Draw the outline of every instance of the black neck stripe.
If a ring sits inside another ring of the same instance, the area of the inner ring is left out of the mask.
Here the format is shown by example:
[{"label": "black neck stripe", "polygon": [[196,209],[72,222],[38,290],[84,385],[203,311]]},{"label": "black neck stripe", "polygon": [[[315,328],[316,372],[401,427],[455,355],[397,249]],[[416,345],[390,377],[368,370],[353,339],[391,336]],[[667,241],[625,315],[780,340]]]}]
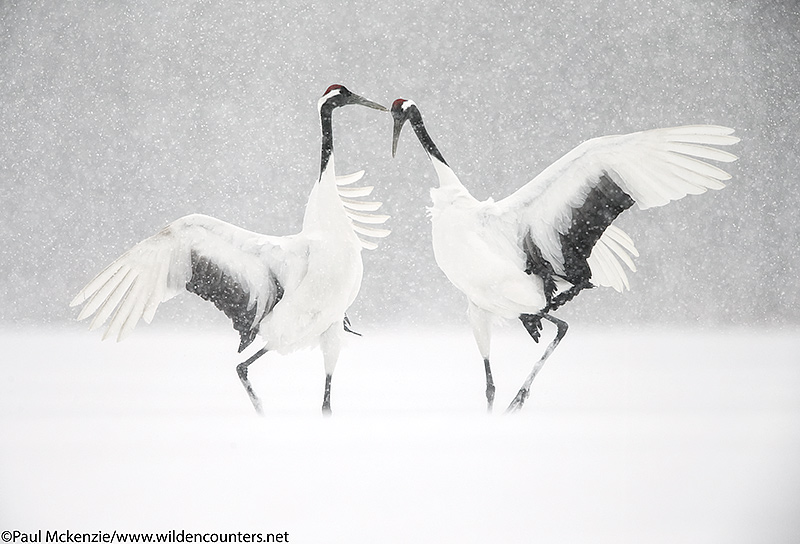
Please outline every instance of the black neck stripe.
[{"label": "black neck stripe", "polygon": [[421,144],[428,154],[434,157],[442,163],[447,165],[447,163],[441,154],[425,128],[420,112],[415,106],[412,106],[409,113],[409,119],[414,130]]},{"label": "black neck stripe", "polygon": [[320,114],[322,135],[320,172],[320,181],[323,173],[327,168],[333,152],[333,141],[332,114],[334,106],[326,102],[320,110]]}]

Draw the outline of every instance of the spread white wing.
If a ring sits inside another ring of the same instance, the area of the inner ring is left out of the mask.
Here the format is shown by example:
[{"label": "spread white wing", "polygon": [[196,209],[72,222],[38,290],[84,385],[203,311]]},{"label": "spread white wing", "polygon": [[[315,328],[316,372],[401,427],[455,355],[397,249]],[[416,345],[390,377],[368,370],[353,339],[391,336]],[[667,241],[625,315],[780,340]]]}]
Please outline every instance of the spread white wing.
[{"label": "spread white wing", "polygon": [[544,260],[550,263],[555,274],[573,283],[590,280],[593,284],[611,286],[618,290],[629,285],[623,264],[635,271],[631,257],[638,255],[629,236],[611,224],[617,215],[635,203],[642,209],[666,204],[690,194],[700,194],[709,189],[720,189],[731,175],[705,161],[733,162],[737,156],[711,146],[728,146],[740,141],[729,127],[698,125],[651,130],[624,135],[606,136],[586,141],[562,157],[513,194],[496,203],[501,213],[516,214],[524,237],[529,235]]},{"label": "spread white wing", "polygon": [[119,341],[132,331],[141,318],[148,323],[152,320],[159,304],[186,290],[212,302],[232,320],[234,327],[241,335],[240,351],[252,342],[258,331],[258,324],[280,299],[283,291],[282,284],[304,274],[306,247],[301,238],[267,236],[251,232],[211,217],[196,214],[181,218],[171,223],[155,235],[142,241],[121,256],[88,283],[71,302],[72,306],[85,304],[77,319],[95,316],[89,329],[97,329],[110,319],[103,338],[114,337]]}]

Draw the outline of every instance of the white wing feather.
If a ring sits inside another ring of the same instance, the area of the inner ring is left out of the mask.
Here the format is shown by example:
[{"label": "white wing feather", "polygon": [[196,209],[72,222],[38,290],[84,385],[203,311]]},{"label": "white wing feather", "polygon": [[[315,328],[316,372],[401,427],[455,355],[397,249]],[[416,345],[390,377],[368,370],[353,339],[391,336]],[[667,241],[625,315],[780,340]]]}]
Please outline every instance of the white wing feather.
[{"label": "white wing feather", "polygon": [[[732,135],[733,129],[716,126],[697,125],[652,130],[624,135],[606,136],[586,141],[562,157],[513,194],[497,203],[498,211],[517,215],[522,229],[529,230],[534,242],[558,273],[563,273],[563,256],[561,252],[561,235],[566,234],[570,228],[573,210],[581,207],[590,192],[599,182],[602,175],[607,176],[636,202],[641,209],[663,205],[691,194],[700,194],[709,189],[721,189],[731,176],[724,171],[707,163],[703,159],[725,162],[735,161],[737,156],[711,146],[735,145],[740,139]],[[638,256],[631,240],[624,232],[611,226],[602,235],[588,260],[592,274],[592,283],[614,287],[619,290],[628,286],[627,276],[619,261],[635,272],[630,255]]]},{"label": "white wing feather", "polygon": [[364,176],[365,172],[366,171],[362,170],[352,174],[336,176],[336,182],[337,186],[342,186],[349,185],[358,181]]},{"label": "white wing feather", "polygon": [[[614,225],[610,225],[595,245],[587,261],[592,272],[591,280],[595,285],[611,287],[618,291],[631,288],[625,271],[621,264],[625,264],[629,270],[635,272],[636,268],[630,255],[638,255],[629,237],[620,229]],[[615,240],[615,236],[625,237],[630,242],[630,246],[622,246]]]},{"label": "white wing feather", "polygon": [[367,196],[373,192],[373,186],[355,187],[345,187],[361,179],[364,174],[363,170],[353,174],[336,177],[337,189],[346,214],[350,219],[354,230],[357,234],[363,248],[371,250],[378,248],[377,243],[363,237],[382,238],[390,234],[390,230],[373,227],[368,225],[384,224],[390,216],[373,213],[382,206],[382,202],[374,202],[355,200],[355,198]]},{"label": "white wing feather", "polygon": [[281,279],[297,272],[289,269],[297,266],[301,259],[292,259],[292,253],[302,253],[302,248],[287,252],[286,246],[292,243],[291,237],[280,238],[260,235],[207,216],[196,214],[178,219],[153,236],[144,240],[122,255],[87,284],[71,302],[71,307],[85,303],[77,319],[81,320],[95,314],[89,329],[99,328],[111,318],[103,338],[112,337],[122,340],[132,331],[140,319],[151,322],[159,304],[183,292],[192,275],[191,253],[195,252],[210,260],[223,272],[235,280],[249,295],[248,307],[257,306],[255,315],[261,316],[274,288],[269,274]]}]

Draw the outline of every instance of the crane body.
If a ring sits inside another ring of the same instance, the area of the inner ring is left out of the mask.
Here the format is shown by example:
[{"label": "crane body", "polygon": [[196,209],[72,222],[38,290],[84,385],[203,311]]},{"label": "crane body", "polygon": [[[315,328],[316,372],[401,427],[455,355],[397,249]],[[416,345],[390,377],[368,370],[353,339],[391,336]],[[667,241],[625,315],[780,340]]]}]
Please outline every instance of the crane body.
[{"label": "crane body", "polygon": [[[286,236],[264,235],[246,230],[209,216],[194,214],[180,218],[126,252],[88,283],[73,300],[71,305],[84,304],[78,319],[95,315],[89,329],[99,328],[109,321],[103,338],[116,337],[118,341],[130,334],[140,319],[151,323],[159,304],[186,290],[211,302],[231,320],[240,337],[238,352],[244,351],[260,335],[265,345],[248,359],[237,366],[237,373],[257,412],[261,412],[261,403],[248,379],[247,368],[267,351],[286,353],[302,348],[320,346],[323,354],[326,381],[322,412],[330,414],[330,386],[344,332],[350,330],[346,312],[357,296],[363,275],[362,247],[375,248],[375,243],[367,238],[385,237],[389,231],[372,226],[384,222],[389,216],[363,214],[363,210],[376,211],[381,203],[360,201],[352,197],[369,195],[371,187],[351,188],[347,186],[361,178],[363,172],[337,178],[334,167],[331,113],[338,107],[355,104],[386,111],[384,107],[352,93],[341,85],[332,85],[318,101],[322,131],[320,176],[310,193],[300,233]],[[357,225],[369,218],[370,225]]]},{"label": "crane body", "polygon": [[392,151],[394,156],[403,125],[408,121],[435,169],[440,186],[431,189],[432,246],[437,264],[454,286],[464,293],[468,301],[467,315],[485,368],[487,408],[492,409],[495,393],[490,361],[491,328],[496,319],[518,319],[536,343],[540,338],[543,319],[556,325],[556,334],[509,406],[509,411],[520,410],[528,396],[532,381],[567,332],[567,323],[551,314],[586,289],[604,285],[621,291],[630,287],[626,270],[635,271],[634,257],[639,256],[631,238],[613,223],[619,215],[635,204],[641,209],[660,206],[690,194],[700,194],[709,189],[721,189],[730,175],[705,161],[733,162],[737,157],[714,146],[732,145],[739,141],[727,127],[700,125],[667,128],[591,139],[573,149],[515,192],[500,200],[477,201],[467,190],[441,154],[424,125],[420,111],[413,101],[398,98],[391,107],[394,123]]}]

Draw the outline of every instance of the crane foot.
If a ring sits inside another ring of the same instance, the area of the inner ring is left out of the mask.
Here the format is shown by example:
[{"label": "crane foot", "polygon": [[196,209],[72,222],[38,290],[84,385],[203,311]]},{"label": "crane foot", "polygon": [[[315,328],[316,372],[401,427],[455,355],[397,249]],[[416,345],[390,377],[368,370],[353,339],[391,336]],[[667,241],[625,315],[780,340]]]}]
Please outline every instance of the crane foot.
[{"label": "crane foot", "polygon": [[507,408],[506,413],[516,412],[522,409],[523,406],[529,395],[529,390],[522,387]]}]

